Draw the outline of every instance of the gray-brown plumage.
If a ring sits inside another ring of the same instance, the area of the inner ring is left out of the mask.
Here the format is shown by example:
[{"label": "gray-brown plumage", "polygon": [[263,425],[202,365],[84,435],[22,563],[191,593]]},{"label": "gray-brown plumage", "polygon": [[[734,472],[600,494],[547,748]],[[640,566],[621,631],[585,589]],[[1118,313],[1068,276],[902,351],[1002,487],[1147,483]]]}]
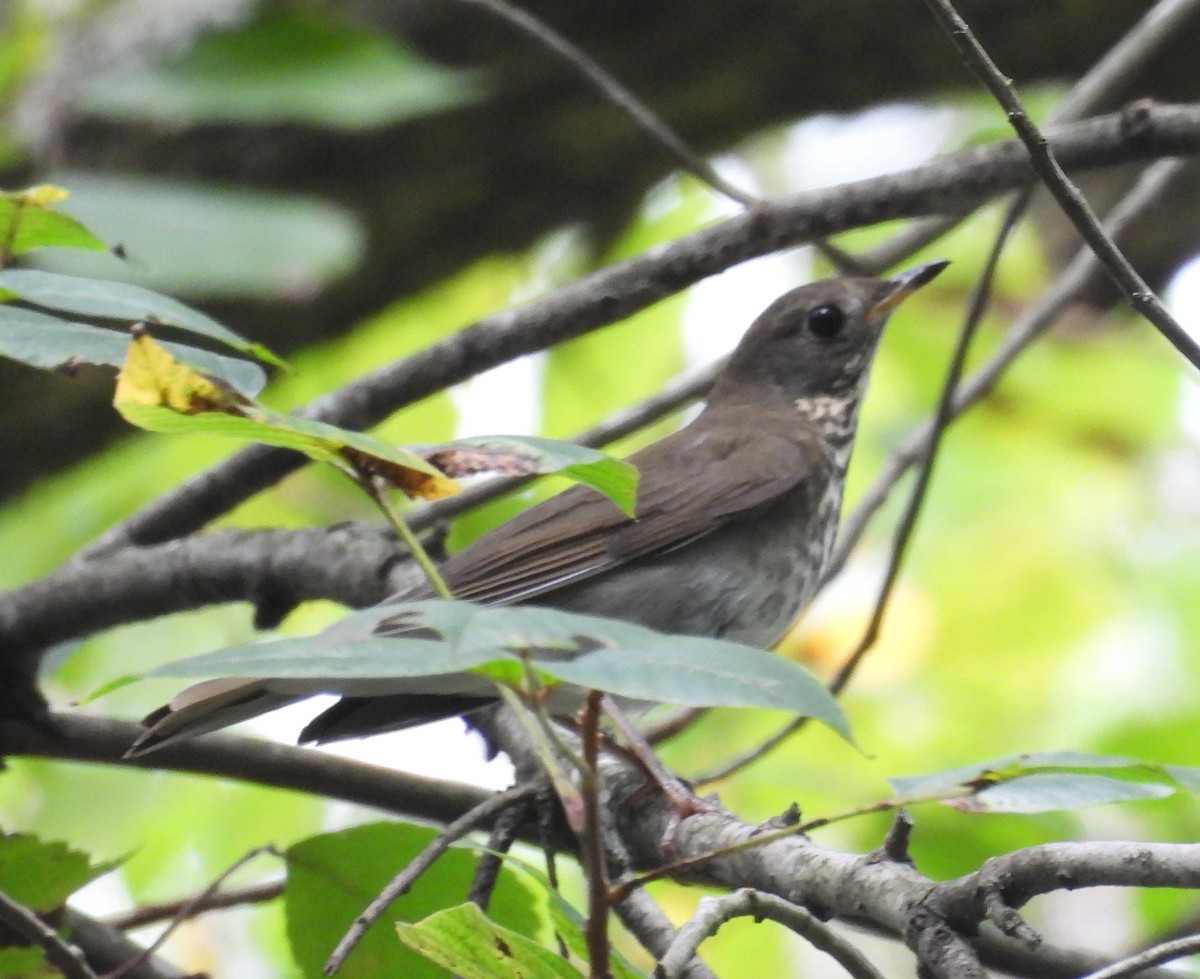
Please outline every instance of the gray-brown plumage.
[{"label": "gray-brown plumage", "polygon": [[[803,286],[778,298],[751,326],[715,384],[705,408],[690,425],[629,457],[640,473],[634,520],[596,491],[578,485],[534,507],[487,534],[444,563],[440,571],[455,597],[485,604],[529,602],[630,621],[666,632],[725,638],[760,647],[773,646],[816,591],[836,533],[844,479],[870,364],[887,316],[904,297],[939,274],[947,263],[934,261],[890,279],[835,278]],[[397,694],[397,681],[380,682],[377,697],[361,690],[318,688],[296,681],[214,679],[189,688],[145,720],[150,727],[133,748],[137,752],[232,723],[321,691],[347,694],[304,729],[301,741],[327,741],[393,730],[468,711],[489,702],[486,680],[458,675],[407,681]],[[394,597],[396,601],[432,597],[425,588]]]}]

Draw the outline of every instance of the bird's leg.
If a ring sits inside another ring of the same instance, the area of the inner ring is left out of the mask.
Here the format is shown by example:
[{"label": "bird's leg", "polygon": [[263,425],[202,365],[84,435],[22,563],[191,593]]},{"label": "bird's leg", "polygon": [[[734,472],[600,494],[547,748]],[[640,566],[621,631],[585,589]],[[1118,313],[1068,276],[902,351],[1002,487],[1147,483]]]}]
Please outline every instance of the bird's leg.
[{"label": "bird's leg", "polygon": [[612,698],[606,695],[602,701],[603,708],[628,744],[628,753],[665,795],[672,811],[661,844],[664,855],[670,856],[679,825],[690,816],[700,813],[717,811],[720,807],[715,801],[698,797],[688,785],[665,767],[641,732]]}]

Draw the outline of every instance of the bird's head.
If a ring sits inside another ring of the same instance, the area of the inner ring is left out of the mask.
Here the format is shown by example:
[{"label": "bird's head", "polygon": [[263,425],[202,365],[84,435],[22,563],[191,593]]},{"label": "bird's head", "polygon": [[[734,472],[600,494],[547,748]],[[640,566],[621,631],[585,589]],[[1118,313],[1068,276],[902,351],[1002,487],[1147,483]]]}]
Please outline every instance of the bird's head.
[{"label": "bird's head", "polygon": [[858,399],[887,317],[906,297],[938,275],[949,264],[946,260],[922,264],[885,280],[861,277],[831,278],[802,286],[782,295],[756,319],[732,355],[713,397],[719,397],[731,389],[775,387],[790,400],[814,397]]}]

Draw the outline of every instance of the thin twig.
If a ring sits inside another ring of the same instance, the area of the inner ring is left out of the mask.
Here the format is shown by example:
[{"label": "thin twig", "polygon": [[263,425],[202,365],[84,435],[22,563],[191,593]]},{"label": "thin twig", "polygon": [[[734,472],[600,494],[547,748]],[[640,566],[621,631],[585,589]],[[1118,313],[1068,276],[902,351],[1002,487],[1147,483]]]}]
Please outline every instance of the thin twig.
[{"label": "thin twig", "polygon": [[712,708],[679,708],[666,717],[642,730],[642,734],[648,744],[657,745],[675,736],[688,728],[711,712]]},{"label": "thin twig", "polygon": [[807,725],[810,719],[807,715],[799,715],[788,722],[777,731],[752,748],[743,752],[727,762],[707,772],[695,775],[692,779],[698,787],[702,788],[725,779],[756,762],[782,744]]},{"label": "thin twig", "polygon": [[506,808],[496,819],[484,851],[480,854],[466,899],[486,910],[496,885],[503,862],[503,855],[507,854],[518,837],[519,830],[529,818],[536,803],[534,797],[538,790],[534,789],[533,795]]},{"label": "thin twig", "polygon": [[158,937],[137,955],[108,974],[104,979],[118,979],[134,969],[150,958],[166,941],[175,930],[187,919],[194,916],[204,903],[212,899],[226,880],[243,867],[261,855],[269,854],[279,857],[284,856],[276,847],[269,845],[252,849],[237,860],[189,902],[182,905]]},{"label": "thin twig", "polygon": [[674,979],[681,975],[682,967],[691,959],[702,942],[716,933],[722,924],[739,917],[751,917],[756,920],[770,919],[787,927],[819,950],[831,956],[854,979],[883,979],[882,975],[854,945],[835,932],[806,910],[779,897],[749,888],[742,888],[729,895],[702,898],[696,913],[680,930],[668,953],[661,958],[655,971],[655,979]]},{"label": "thin twig", "polygon": [[830,692],[836,695],[844,689],[864,657],[877,640],[890,598],[926,496],[945,429],[953,417],[953,408],[970,348],[987,307],[998,264],[1004,249],[1027,207],[1032,196],[1031,187],[1025,187],[1011,203],[973,290],[967,311],[939,397],[926,450],[909,500],[895,531],[888,567],[868,625],[860,641],[829,684]]},{"label": "thin twig", "polygon": [[1027,113],[1011,81],[1003,75],[949,0],[924,0],[952,41],[963,59],[1005,111],[1010,124],[1028,151],[1031,165],[1082,237],[1097,255],[1102,265],[1133,308],[1156,327],[1159,331],[1194,368],[1200,371],[1200,346],[1174,318],[1105,231],[1095,213],[1079,190],[1067,177],[1048,141]]},{"label": "thin twig", "polygon": [[1167,42],[1174,38],[1182,26],[1200,10],[1200,0],[1159,0],[1071,89],[1049,115],[1048,124],[1059,124],[1074,121],[1104,108]]},{"label": "thin twig", "polygon": [[458,2],[483,9],[505,21],[536,41],[566,64],[570,69],[636,123],[638,127],[672,155],[682,168],[727,197],[747,207],[754,207],[759,200],[725,180],[715,169],[691,149],[682,138],[606,70],[561,35],[529,13],[502,0],[458,0]]},{"label": "thin twig", "polygon": [[[1079,296],[1099,266],[1096,256],[1087,248],[1082,248],[1037,304],[1016,322],[994,354],[962,384],[953,406],[952,418],[957,418],[990,393],[1010,366],[1030,344],[1048,330]],[[825,572],[826,581],[838,574],[870,519],[888,498],[896,482],[923,457],[933,430],[932,421],[927,421],[910,430],[892,454],[879,476],[842,525],[838,541]],[[1132,189],[1111,211],[1105,226],[1114,239],[1120,236],[1129,225],[1163,197],[1173,182],[1184,170],[1183,160],[1163,160],[1147,168]]]},{"label": "thin twig", "polygon": [[218,910],[275,900],[283,894],[285,879],[278,879],[210,894],[208,889],[200,894],[173,901],[150,905],[143,905],[126,912],[105,918],[103,924],[121,931],[127,931],[179,917],[185,920],[211,910]]},{"label": "thin twig", "polygon": [[[1048,115],[1047,125],[1060,125],[1076,121],[1101,109],[1115,98],[1126,84],[1177,32],[1200,8],[1200,0],[1160,0],[1078,81]],[[878,274],[905,259],[950,231],[974,212],[974,208],[959,214],[916,220],[892,237],[857,258],[865,274]]]},{"label": "thin twig", "polygon": [[1121,960],[1081,978],[1082,979],[1123,979],[1141,974],[1150,967],[1179,959],[1187,955],[1200,954],[1200,935],[1194,935],[1159,944]]},{"label": "thin twig", "polygon": [[528,786],[518,786],[503,792],[494,794],[446,826],[383,890],[355,920],[329,957],[323,969],[324,975],[331,976],[341,967],[352,950],[393,901],[408,891],[419,877],[456,841],[486,821],[515,803],[529,797],[533,792]]},{"label": "thin twig", "polygon": [[608,934],[608,886],[603,837],[599,759],[601,734],[599,724],[602,712],[603,691],[589,690],[579,715],[582,752],[585,767],[580,780],[580,791],[583,802],[583,824],[580,836],[581,853],[587,888],[587,915],[584,928],[589,966],[589,976],[596,979],[610,975],[610,950]]},{"label": "thin twig", "polygon": [[63,939],[33,911],[0,891],[0,922],[14,932],[42,949],[47,963],[59,969],[67,979],[98,979],[81,950]]}]

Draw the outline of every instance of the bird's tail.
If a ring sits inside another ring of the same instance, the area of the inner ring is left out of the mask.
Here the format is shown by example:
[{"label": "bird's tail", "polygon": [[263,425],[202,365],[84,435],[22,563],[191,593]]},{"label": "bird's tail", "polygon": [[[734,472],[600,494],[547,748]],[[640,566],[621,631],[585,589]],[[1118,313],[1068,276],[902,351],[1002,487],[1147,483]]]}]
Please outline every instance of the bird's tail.
[{"label": "bird's tail", "polygon": [[137,738],[126,753],[126,757],[137,757],[176,741],[213,731],[276,709],[304,698],[308,694],[283,693],[270,689],[262,679],[223,678],[206,681],[190,686],[177,695],[167,704],[148,715],[142,722],[149,729]]}]

